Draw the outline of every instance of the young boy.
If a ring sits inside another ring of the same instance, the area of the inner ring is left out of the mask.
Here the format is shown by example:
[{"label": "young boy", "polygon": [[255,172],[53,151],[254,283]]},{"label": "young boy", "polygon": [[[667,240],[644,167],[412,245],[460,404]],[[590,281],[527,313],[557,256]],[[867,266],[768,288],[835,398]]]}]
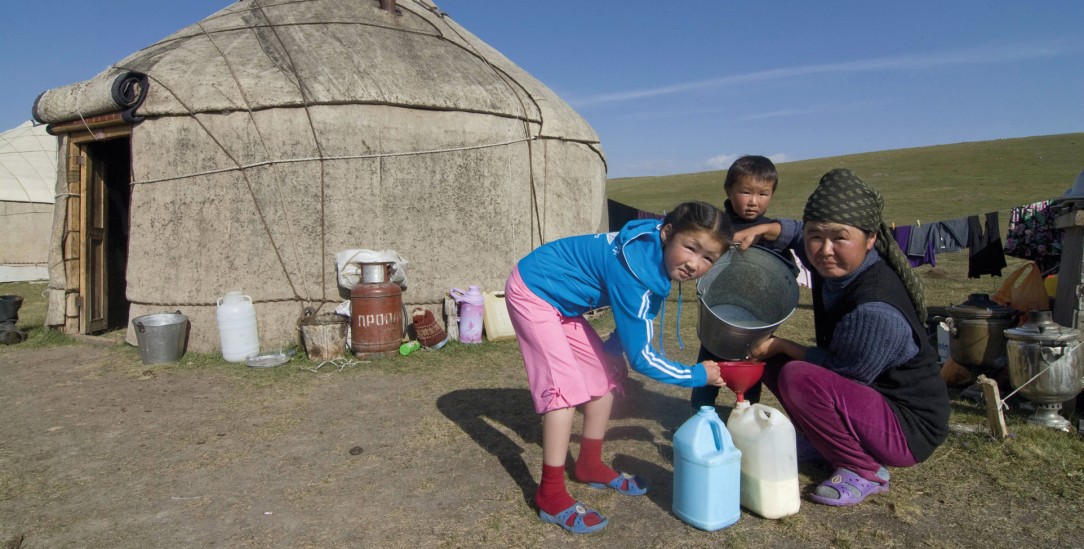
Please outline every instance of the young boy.
[{"label": "young boy", "polygon": [[795,220],[767,218],[765,215],[778,184],[778,174],[775,166],[770,159],[762,156],[748,155],[736,159],[728,170],[724,183],[724,191],[727,196],[724,210],[732,221],[735,231],[735,240],[733,244],[744,250],[753,245],[759,245],[766,248],[778,251],[788,250],[796,243],[801,224]]},{"label": "young boy", "polygon": [[[793,220],[769,218],[765,215],[778,184],[778,174],[774,163],[764,156],[747,155],[736,159],[727,171],[723,186],[727,197],[723,209],[730,219],[735,232],[733,246],[744,250],[755,244],[777,251],[783,251],[785,257],[789,258],[788,247],[798,241],[799,223]],[[692,409],[697,410],[702,406],[714,404],[720,388],[712,386],[693,388],[691,396]],[[746,357],[716,357],[701,344],[698,360],[740,360]],[[761,387],[759,383],[743,394],[745,399],[755,403],[759,401]]]}]

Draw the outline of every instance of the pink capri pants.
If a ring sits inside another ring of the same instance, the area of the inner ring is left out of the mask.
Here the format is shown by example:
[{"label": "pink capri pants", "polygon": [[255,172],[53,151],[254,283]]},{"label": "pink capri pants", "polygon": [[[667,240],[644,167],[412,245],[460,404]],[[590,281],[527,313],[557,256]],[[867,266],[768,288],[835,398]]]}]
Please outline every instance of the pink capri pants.
[{"label": "pink capri pants", "polygon": [[601,338],[584,318],[563,316],[557,309],[535,294],[523,283],[517,267],[512,272],[505,286],[506,303],[524,361],[530,389],[536,412],[542,414],[554,410],[577,406],[608,393],[617,387],[628,374],[623,360],[616,357],[607,358]]}]

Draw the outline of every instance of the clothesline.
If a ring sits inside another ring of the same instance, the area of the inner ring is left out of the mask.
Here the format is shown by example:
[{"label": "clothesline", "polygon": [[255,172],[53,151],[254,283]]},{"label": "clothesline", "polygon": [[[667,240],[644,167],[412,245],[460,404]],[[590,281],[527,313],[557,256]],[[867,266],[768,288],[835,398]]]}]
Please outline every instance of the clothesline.
[{"label": "clothesline", "polygon": [[[1044,275],[1056,271],[1060,263],[1061,231],[1054,227],[1052,213],[1046,212],[1052,200],[1045,200],[1011,208],[1006,240],[1002,243],[998,210],[981,215],[975,214],[953,219],[923,223],[917,219],[915,225],[892,225],[892,234],[914,268],[926,264],[935,267],[937,254],[969,250],[968,276],[975,279],[983,275],[999,276],[1006,265],[1005,255],[1036,261]],[[661,215],[641,210],[610,200],[609,206],[610,231],[617,230],[628,220],[650,217],[661,218]]]},{"label": "clothesline", "polygon": [[1055,272],[1060,262],[1060,247],[1061,231],[1054,227],[1054,216],[1047,211],[1051,201],[1045,200],[1011,208],[1005,244],[1001,242],[998,211],[987,212],[984,224],[977,215],[931,222],[921,225],[917,219],[915,225],[893,226],[893,236],[914,267],[926,264],[936,267],[936,255],[970,249],[968,277],[977,278],[984,274],[999,276],[1005,265],[1005,255],[1036,261],[1044,272]]}]

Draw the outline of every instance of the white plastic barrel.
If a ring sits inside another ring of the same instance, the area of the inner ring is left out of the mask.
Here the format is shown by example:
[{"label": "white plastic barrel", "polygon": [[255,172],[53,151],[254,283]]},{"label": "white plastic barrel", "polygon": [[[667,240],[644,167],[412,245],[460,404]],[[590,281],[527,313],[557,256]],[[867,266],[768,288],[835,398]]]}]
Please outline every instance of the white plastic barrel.
[{"label": "white plastic barrel", "polygon": [[222,356],[225,360],[231,362],[241,362],[250,356],[259,354],[260,350],[255,311],[251,298],[240,291],[230,291],[218,299],[216,314],[221,343]]},{"label": "white plastic barrel", "polygon": [[797,463],[796,434],[792,423],[782,412],[771,407],[742,401],[737,403],[726,423],[734,444],[741,452],[740,502],[743,507],[765,518],[776,519],[797,513],[800,506],[800,498]]}]

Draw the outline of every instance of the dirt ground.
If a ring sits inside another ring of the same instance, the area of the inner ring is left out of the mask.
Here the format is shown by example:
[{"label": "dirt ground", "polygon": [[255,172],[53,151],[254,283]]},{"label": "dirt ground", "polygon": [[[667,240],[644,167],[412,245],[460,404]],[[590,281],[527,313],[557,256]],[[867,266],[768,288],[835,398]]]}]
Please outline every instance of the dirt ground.
[{"label": "dirt ground", "polygon": [[[535,490],[541,454],[539,420],[533,413],[520,366],[475,362],[469,352],[450,348],[440,360],[427,356],[309,372],[290,362],[271,380],[269,370],[142,365],[133,349],[78,344],[70,346],[2,350],[0,363],[0,545],[28,548],[87,547],[361,547],[568,546],[899,547],[1068,547],[1084,545],[1083,495],[1049,493],[1019,494],[978,473],[954,486],[931,486],[916,482],[925,467],[938,467],[938,460],[961,459],[959,443],[918,467],[893,472],[893,490],[853,509],[835,509],[803,501],[800,514],[773,522],[745,513],[737,524],[716,532],[702,532],[686,525],[671,513],[672,434],[689,413],[686,392],[631,378],[627,397],[618,401],[604,454],[618,467],[646,476],[654,486],[646,497],[630,498],[569,482],[573,494],[608,514],[611,526],[596,535],[575,537],[540,521],[526,501]],[[802,466],[803,491],[820,481],[828,471]]]}]

